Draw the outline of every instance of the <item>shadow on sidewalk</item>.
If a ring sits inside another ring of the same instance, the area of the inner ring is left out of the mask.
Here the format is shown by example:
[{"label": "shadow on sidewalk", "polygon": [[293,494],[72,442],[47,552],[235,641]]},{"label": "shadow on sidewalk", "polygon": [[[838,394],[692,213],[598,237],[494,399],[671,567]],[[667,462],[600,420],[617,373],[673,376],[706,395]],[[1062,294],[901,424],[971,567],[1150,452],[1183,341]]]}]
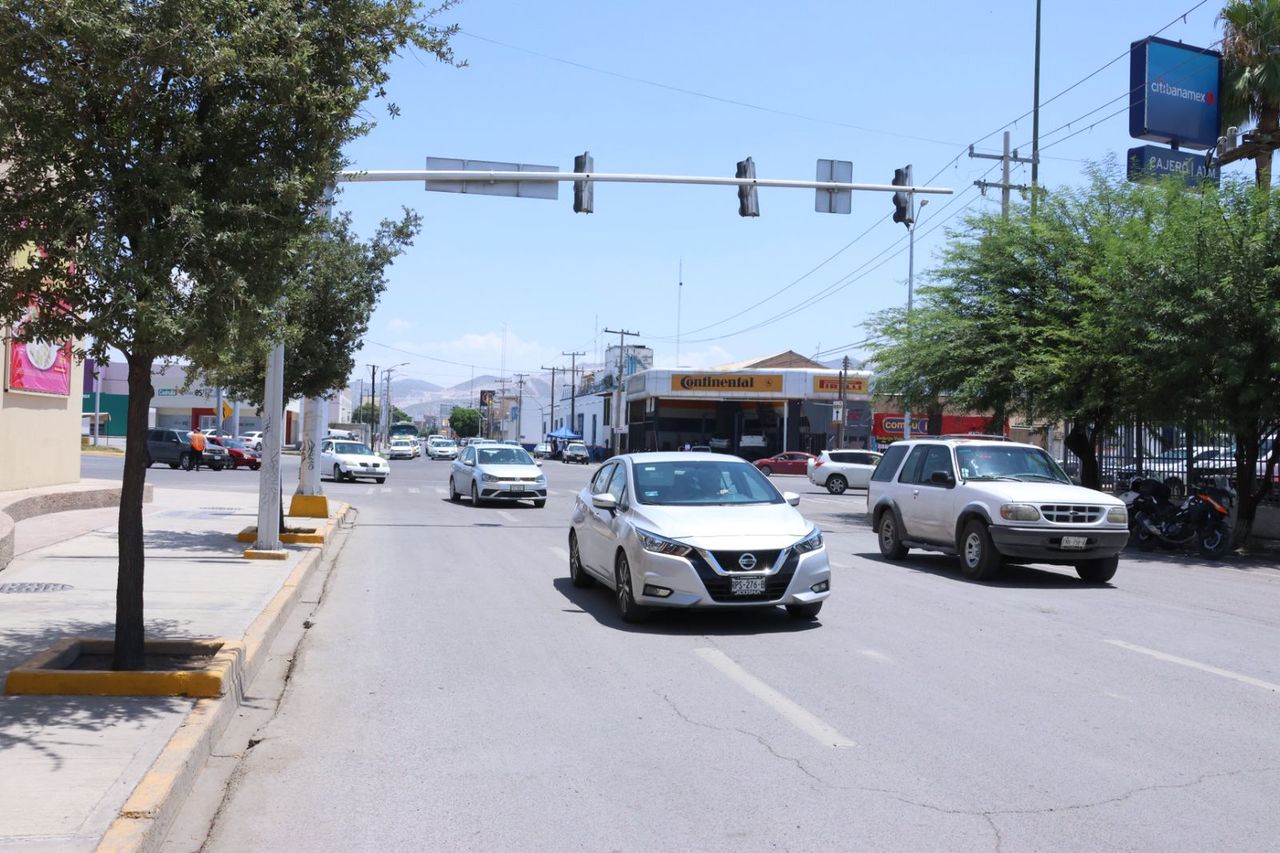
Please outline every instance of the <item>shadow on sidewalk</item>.
[{"label": "shadow on sidewalk", "polygon": [[[15,696],[0,695],[0,755],[12,748],[25,746],[50,761],[55,771],[64,768],[59,746],[82,750],[87,742],[91,742],[95,733],[121,724],[138,723],[160,715],[189,708],[195,700],[179,697]],[[70,620],[49,624],[37,631],[14,630],[3,633],[3,650],[0,654],[0,676],[6,676],[10,670],[59,640],[74,636],[113,637],[114,623]],[[178,633],[179,623],[166,620],[147,620],[147,637],[152,638]]]}]

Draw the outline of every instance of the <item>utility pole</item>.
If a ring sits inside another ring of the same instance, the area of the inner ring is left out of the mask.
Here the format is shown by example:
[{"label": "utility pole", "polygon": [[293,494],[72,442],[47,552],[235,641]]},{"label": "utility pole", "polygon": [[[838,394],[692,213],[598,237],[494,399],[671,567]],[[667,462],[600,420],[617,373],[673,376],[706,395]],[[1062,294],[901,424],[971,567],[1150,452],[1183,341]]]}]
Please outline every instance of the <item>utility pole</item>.
[{"label": "utility pole", "polygon": [[1037,206],[1039,151],[1040,75],[1041,49],[1041,0],[1036,0],[1034,67],[1033,100],[1033,129],[1031,173],[1031,213],[1034,218]]},{"label": "utility pole", "polygon": [[519,441],[523,438],[523,424],[524,414],[522,401],[523,397],[523,388],[525,384],[525,378],[527,374],[521,373],[513,374],[516,379],[518,389],[516,440]]},{"label": "utility pole", "polygon": [[551,370],[550,414],[548,425],[548,432],[555,432],[555,427],[554,413],[555,405],[555,385],[556,373],[563,369],[557,366],[550,367],[542,366],[543,370]]},{"label": "utility pole", "polygon": [[378,365],[367,364],[371,371],[369,420],[368,418],[369,430],[368,440],[370,449],[374,446],[374,425],[377,421],[373,414],[376,407],[377,375]]},{"label": "utility pole", "polygon": [[999,160],[1002,164],[1002,178],[1000,182],[991,182],[980,180],[973,182],[984,194],[988,188],[1001,188],[1001,204],[1002,216],[1007,220],[1010,207],[1010,192],[1015,189],[1023,193],[1027,192],[1029,188],[1026,184],[1010,184],[1010,163],[1032,163],[1034,172],[1034,158],[1020,158],[1016,149],[1010,152],[1010,132],[1006,130],[1003,134],[1003,155],[996,155],[975,153],[974,146],[969,145],[969,157],[975,159]]},{"label": "utility pole", "polygon": [[845,436],[847,415],[846,410],[847,400],[846,396],[847,380],[847,374],[850,367],[850,360],[847,355],[843,358],[840,376],[839,409],[839,416],[837,428],[838,448],[845,449]]},{"label": "utility pole", "polygon": [[638,337],[641,333],[624,330],[614,330],[605,328],[604,334],[619,334],[619,348],[616,381],[615,380],[613,415],[611,421],[612,438],[611,445],[613,455],[619,455],[621,447],[620,442],[622,421],[623,395],[622,391],[625,337]]},{"label": "utility pole", "polygon": [[571,366],[570,370],[571,378],[570,382],[571,400],[570,429],[576,433],[576,410],[577,380],[576,357],[580,355],[586,356],[586,352],[562,352],[562,355],[566,355],[571,357]]},{"label": "utility pole", "polygon": [[[913,211],[908,224],[909,236],[909,268],[907,314],[908,322],[913,309],[914,287],[914,234],[919,213],[929,201],[923,199],[917,209],[915,205],[914,193],[910,193],[910,202]],[[904,407],[903,439],[911,438],[912,414],[909,407]]]}]

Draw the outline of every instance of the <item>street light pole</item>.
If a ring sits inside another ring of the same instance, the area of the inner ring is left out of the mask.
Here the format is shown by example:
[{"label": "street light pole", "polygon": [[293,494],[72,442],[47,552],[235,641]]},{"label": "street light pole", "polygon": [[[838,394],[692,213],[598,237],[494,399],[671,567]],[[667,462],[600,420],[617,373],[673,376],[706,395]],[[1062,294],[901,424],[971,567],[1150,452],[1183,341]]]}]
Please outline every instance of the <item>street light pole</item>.
[{"label": "street light pole", "polygon": [[[909,267],[907,313],[908,324],[913,308],[914,256],[914,234],[916,229],[919,212],[929,203],[926,199],[920,202],[919,207],[912,217],[912,221],[909,227]],[[911,438],[912,413],[909,407],[904,407],[903,440]]]}]

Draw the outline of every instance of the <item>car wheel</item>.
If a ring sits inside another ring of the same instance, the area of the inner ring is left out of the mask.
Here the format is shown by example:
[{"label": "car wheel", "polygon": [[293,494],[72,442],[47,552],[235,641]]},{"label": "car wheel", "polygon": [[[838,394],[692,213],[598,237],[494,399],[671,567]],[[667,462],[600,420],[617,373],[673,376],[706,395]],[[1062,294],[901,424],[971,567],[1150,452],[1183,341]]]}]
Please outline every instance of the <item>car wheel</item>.
[{"label": "car wheel", "polygon": [[535,508],[544,508],[546,503],[546,499],[536,499],[532,502]]},{"label": "car wheel", "polygon": [[573,586],[580,588],[586,588],[594,585],[594,579],[587,573],[582,565],[576,532],[571,531],[569,537],[569,575]]},{"label": "car wheel", "polygon": [[896,517],[892,510],[885,510],[877,522],[877,536],[881,553],[885,558],[896,560],[905,558],[909,550],[902,542],[897,528]]},{"label": "car wheel", "polygon": [[179,459],[179,466],[182,470],[189,471],[192,469],[194,461],[192,455],[184,452]]},{"label": "car wheel", "polygon": [[449,500],[456,503],[461,500],[461,495],[457,492],[452,475],[449,478]]},{"label": "car wheel", "polygon": [[214,471],[221,471],[225,466],[221,463],[211,463],[208,467]]},{"label": "car wheel", "polygon": [[472,505],[478,508],[481,504],[481,501],[478,489],[473,480],[471,487],[470,492]]},{"label": "car wheel", "polygon": [[770,466],[765,465],[759,467],[760,472],[767,476],[772,476],[773,471]]},{"label": "car wheel", "polygon": [[821,601],[804,604],[796,604],[786,605],[786,610],[789,615],[795,618],[809,620],[816,618],[821,610],[823,602]]},{"label": "car wheel", "polygon": [[1117,571],[1119,556],[1114,557],[1083,561],[1075,565],[1076,572],[1083,582],[1093,584],[1102,584],[1111,580]]},{"label": "car wheel", "polygon": [[831,475],[827,480],[825,485],[830,494],[836,495],[843,494],[846,490],[848,485],[846,479],[841,475]]},{"label": "car wheel", "polygon": [[994,547],[985,522],[973,518],[965,525],[961,538],[960,551],[961,572],[967,577],[974,580],[986,580],[995,576],[1001,568],[1002,557]]},{"label": "car wheel", "polygon": [[250,467],[252,471],[256,471],[260,470],[262,464],[258,463],[253,463]]},{"label": "car wheel", "polygon": [[636,603],[631,584],[631,576],[629,562],[625,552],[619,551],[615,564],[615,589],[618,612],[622,620],[627,623],[636,623],[644,621],[647,616],[647,609]]},{"label": "car wheel", "polygon": [[145,467],[150,468],[153,464],[154,461],[148,453],[145,458]]}]

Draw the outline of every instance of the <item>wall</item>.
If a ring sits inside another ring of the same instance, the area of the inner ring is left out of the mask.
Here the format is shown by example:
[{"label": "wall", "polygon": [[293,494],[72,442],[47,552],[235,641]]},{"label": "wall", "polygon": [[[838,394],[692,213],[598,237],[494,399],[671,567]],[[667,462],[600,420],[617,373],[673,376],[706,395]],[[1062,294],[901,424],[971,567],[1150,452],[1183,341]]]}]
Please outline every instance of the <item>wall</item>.
[{"label": "wall", "polygon": [[83,364],[72,363],[71,392],[70,396],[37,395],[0,391],[0,491],[80,482],[81,391],[83,380]]}]

